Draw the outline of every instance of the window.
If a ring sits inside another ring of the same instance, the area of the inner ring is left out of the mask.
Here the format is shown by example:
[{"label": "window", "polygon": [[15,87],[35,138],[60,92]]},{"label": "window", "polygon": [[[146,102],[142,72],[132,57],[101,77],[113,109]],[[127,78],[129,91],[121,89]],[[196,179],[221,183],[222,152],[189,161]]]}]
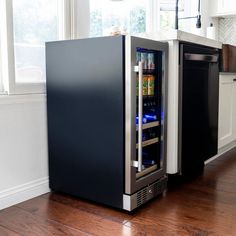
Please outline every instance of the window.
[{"label": "window", "polygon": [[[122,31],[123,28],[129,33],[134,34],[146,32],[151,32],[166,29],[174,29],[175,23],[175,10],[176,0],[105,0],[90,0],[90,36],[92,37],[109,35],[112,30],[114,26]],[[187,0],[179,0],[179,17],[193,16],[196,15],[196,4],[196,0],[192,0],[191,2]],[[194,28],[194,20],[188,19],[190,20],[179,20],[179,29],[187,29]],[[195,12],[192,10],[194,7]]]},{"label": "window", "polygon": [[121,31],[122,29],[130,33],[141,33],[146,31],[147,25],[147,14],[149,5],[149,1],[145,0],[125,0],[121,1],[101,0],[90,0],[90,36],[93,37],[105,35],[109,35],[113,27],[119,27]]},{"label": "window", "polygon": [[[174,29],[175,25],[175,12],[176,0],[160,0],[160,28],[163,29]],[[183,17],[184,13],[184,0],[179,0],[179,17]],[[179,26],[181,29],[182,24],[181,20],[180,22],[179,20]]]},{"label": "window", "polygon": [[32,1],[26,0],[0,0],[0,8],[1,14],[0,21],[2,26],[1,32],[3,37],[1,37],[2,41],[0,46],[3,50],[2,55],[4,71],[3,70],[4,84],[4,89],[10,93],[22,94],[25,93],[40,93],[45,92],[45,82],[46,78],[45,67],[45,42],[63,39],[65,35],[66,17],[65,11],[70,0],[36,0]]},{"label": "window", "polygon": [[[160,0],[160,28],[163,29],[173,29],[175,25],[175,10],[176,0]],[[198,0],[190,0],[192,1],[186,0],[179,0],[179,18],[188,17],[193,17],[197,15],[198,13]],[[190,18],[188,19],[179,19],[179,29],[193,33],[197,33],[198,29],[196,29],[196,19],[194,18]]]},{"label": "window", "polygon": [[45,81],[46,77],[45,68],[45,42],[54,40],[62,39],[62,35],[59,34],[59,25],[58,25],[60,14],[58,11],[60,1],[56,0],[36,0],[32,1],[26,0],[13,0],[13,21],[14,43],[15,74],[16,83],[39,82]]}]

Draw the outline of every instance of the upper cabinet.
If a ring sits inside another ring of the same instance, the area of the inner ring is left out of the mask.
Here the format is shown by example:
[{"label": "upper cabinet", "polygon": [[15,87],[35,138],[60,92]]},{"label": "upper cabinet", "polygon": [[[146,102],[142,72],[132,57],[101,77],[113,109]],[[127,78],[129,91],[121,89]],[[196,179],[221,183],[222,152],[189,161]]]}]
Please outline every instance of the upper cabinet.
[{"label": "upper cabinet", "polygon": [[234,0],[209,0],[210,7],[208,8],[211,9],[211,16],[214,17],[234,16],[236,16],[236,1]]}]

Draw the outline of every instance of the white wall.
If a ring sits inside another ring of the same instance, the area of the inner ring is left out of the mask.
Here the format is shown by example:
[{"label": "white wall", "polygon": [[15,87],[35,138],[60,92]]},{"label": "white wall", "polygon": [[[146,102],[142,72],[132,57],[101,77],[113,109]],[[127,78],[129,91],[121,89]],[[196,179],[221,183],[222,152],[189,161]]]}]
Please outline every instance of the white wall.
[{"label": "white wall", "polygon": [[15,96],[0,96],[0,209],[28,199],[49,191],[48,184],[48,168],[46,114],[46,99],[45,95],[20,95]]}]

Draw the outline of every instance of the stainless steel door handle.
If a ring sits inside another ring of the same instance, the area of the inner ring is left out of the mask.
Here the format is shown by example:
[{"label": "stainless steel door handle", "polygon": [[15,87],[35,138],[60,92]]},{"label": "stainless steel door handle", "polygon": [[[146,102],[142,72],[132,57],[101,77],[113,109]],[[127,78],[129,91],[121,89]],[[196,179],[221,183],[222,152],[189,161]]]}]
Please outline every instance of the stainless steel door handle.
[{"label": "stainless steel door handle", "polygon": [[141,60],[139,63],[139,91],[138,96],[139,94],[138,103],[138,171],[141,172],[142,170],[142,135],[143,129],[142,131],[143,126],[142,122],[143,118],[143,68]]},{"label": "stainless steel door handle", "polygon": [[218,60],[218,55],[214,55],[202,54],[184,53],[184,59],[190,61],[197,61],[212,62],[217,62]]}]

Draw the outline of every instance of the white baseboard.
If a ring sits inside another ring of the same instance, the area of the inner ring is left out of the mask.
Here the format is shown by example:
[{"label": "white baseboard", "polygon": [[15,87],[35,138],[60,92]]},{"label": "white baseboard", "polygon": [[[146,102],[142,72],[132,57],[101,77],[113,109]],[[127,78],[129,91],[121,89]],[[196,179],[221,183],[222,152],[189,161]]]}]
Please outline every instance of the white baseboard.
[{"label": "white baseboard", "polygon": [[5,191],[0,191],[0,210],[14,205],[24,201],[28,200],[46,193],[50,192],[49,185],[49,180],[47,176],[46,178],[42,178],[31,182],[8,189],[4,190]]},{"label": "white baseboard", "polygon": [[218,149],[218,154],[211,158],[206,161],[205,160],[205,164],[207,164],[211,162],[221,156],[225,153],[236,147],[236,140],[234,141],[233,141],[227,145]]}]

